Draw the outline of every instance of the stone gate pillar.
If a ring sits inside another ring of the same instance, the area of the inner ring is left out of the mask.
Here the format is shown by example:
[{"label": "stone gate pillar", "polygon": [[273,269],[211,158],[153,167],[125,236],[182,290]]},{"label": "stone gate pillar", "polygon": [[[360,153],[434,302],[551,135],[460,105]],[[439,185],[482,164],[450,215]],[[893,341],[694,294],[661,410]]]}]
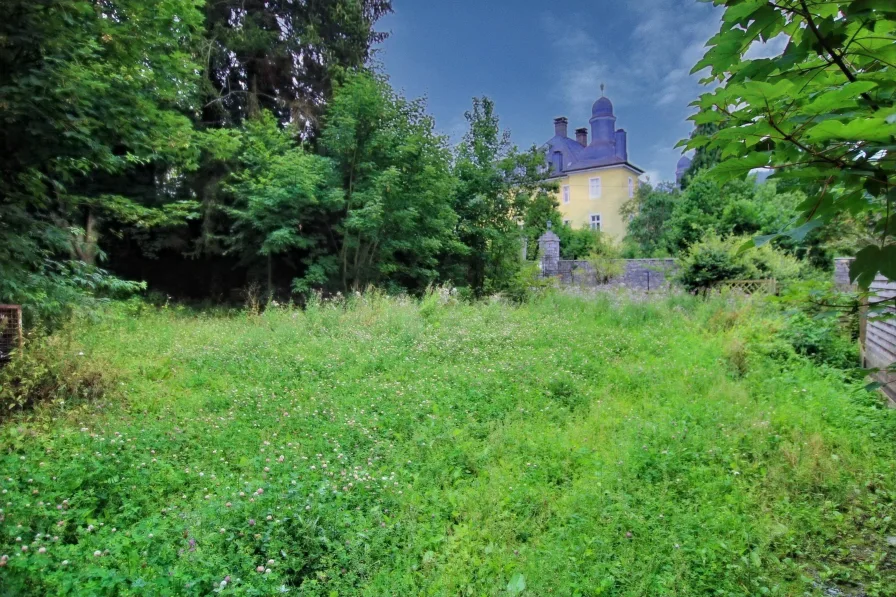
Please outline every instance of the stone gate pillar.
[{"label": "stone gate pillar", "polygon": [[560,239],[552,230],[552,223],[549,219],[547,223],[547,231],[538,240],[542,271],[544,276],[554,276],[559,275],[560,249]]}]

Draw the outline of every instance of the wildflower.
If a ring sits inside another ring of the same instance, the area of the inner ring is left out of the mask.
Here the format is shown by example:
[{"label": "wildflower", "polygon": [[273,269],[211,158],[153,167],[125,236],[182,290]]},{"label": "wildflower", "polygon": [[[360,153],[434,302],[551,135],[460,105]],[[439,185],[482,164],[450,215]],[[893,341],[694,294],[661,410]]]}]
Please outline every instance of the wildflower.
[{"label": "wildflower", "polygon": [[254,526],[256,523],[254,519],[249,519],[248,523],[250,526]]},{"label": "wildflower", "polygon": [[47,551],[45,547],[41,547],[38,549],[38,553],[40,554],[44,554]]},{"label": "wildflower", "polygon": [[262,573],[265,571],[265,567],[263,566],[257,566],[256,571],[260,573]]},{"label": "wildflower", "polygon": [[95,550],[93,555],[95,556],[93,557],[100,557],[102,554],[103,553],[99,550]]},{"label": "wildflower", "polygon": [[29,549],[27,545],[23,545],[21,548],[22,553],[23,552],[27,552],[28,550]]}]

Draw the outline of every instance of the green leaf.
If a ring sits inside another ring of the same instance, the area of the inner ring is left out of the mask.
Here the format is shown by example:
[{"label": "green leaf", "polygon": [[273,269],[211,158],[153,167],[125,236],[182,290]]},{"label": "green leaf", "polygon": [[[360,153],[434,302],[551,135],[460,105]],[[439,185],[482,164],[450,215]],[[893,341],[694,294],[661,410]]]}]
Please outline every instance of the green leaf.
[{"label": "green leaf", "polygon": [[879,271],[883,276],[892,281],[896,280],[896,245],[887,245],[881,250],[880,255]]},{"label": "green leaf", "polygon": [[511,595],[518,595],[522,593],[526,588],[526,584],[525,577],[520,573],[516,573],[510,580],[505,590]]},{"label": "green leaf", "polygon": [[881,251],[879,247],[871,245],[858,252],[855,259],[850,266],[850,280],[858,285],[863,289],[867,290],[878,274],[881,257]]},{"label": "green leaf", "polygon": [[822,114],[848,107],[855,107],[862,93],[866,93],[877,87],[876,83],[869,81],[857,81],[848,83],[838,90],[829,92],[822,93],[804,108],[800,109],[803,113]]},{"label": "green leaf", "polygon": [[784,233],[784,235],[789,237],[798,242],[802,242],[809,233],[823,225],[823,221],[819,218],[815,218],[796,228]]},{"label": "green leaf", "polygon": [[896,127],[887,124],[883,118],[857,118],[845,123],[835,120],[827,120],[816,125],[807,131],[805,138],[813,142],[821,142],[833,140],[854,141],[889,141],[896,133]]},{"label": "green leaf", "polygon": [[760,152],[755,152],[741,158],[727,160],[716,165],[712,170],[713,175],[723,181],[731,180],[735,178],[744,177],[753,170],[767,166],[769,163],[769,154]]},{"label": "green leaf", "polygon": [[761,8],[766,4],[766,0],[748,0],[744,2],[727,7],[723,16],[723,22],[730,24],[739,23],[747,20],[750,16]]}]

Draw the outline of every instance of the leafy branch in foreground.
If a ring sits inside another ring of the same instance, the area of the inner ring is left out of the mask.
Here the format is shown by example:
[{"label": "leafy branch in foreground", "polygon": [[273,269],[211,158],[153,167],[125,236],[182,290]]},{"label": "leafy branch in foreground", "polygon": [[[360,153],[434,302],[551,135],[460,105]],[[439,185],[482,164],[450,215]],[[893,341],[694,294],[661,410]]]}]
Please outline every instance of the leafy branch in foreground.
[{"label": "leafy branch in foreground", "polygon": [[[787,230],[754,239],[749,246],[759,246],[784,235],[800,241],[812,230],[830,223],[840,214],[870,219],[875,241],[859,251],[849,275],[866,289],[879,273],[891,280],[896,279],[896,155],[896,69],[896,6],[889,0],[777,0],[711,0],[725,9],[720,32],[708,41],[709,50],[692,71],[710,70],[703,83],[719,85],[693,103],[700,111],[691,119],[698,125],[719,124],[719,131],[694,137],[679,144],[691,149],[719,150],[722,161],[711,172],[720,181],[746,177],[753,169],[764,168],[774,170],[773,178],[793,180],[806,191],[807,199],[799,208],[800,214]],[[769,58],[748,59],[749,49],[766,42],[783,42],[783,51]]]}]

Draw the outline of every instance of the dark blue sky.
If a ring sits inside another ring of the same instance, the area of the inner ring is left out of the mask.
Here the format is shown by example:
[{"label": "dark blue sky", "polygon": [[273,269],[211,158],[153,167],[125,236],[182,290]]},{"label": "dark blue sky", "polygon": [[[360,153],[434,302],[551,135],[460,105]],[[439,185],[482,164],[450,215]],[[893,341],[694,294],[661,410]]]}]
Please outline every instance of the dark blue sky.
[{"label": "dark blue sky", "polygon": [[674,179],[675,165],[680,155],[674,144],[691,132],[689,103],[701,93],[696,77],[687,73],[702,56],[704,43],[717,32],[720,13],[712,5],[690,0],[572,0],[561,2],[531,0],[394,0],[395,13],[380,23],[380,29],[392,32],[377,57],[395,86],[409,97],[426,96],[439,130],[457,140],[464,130],[463,113],[469,108],[472,96],[487,95],[494,99],[504,127],[511,130],[513,142],[522,147],[543,143],[553,136],[553,118],[566,115],[570,121],[570,136],[575,128],[588,126],[591,105],[600,95],[600,83],[607,83],[607,96],[614,102],[618,127],[627,129],[630,161],[646,170],[653,181]]}]

